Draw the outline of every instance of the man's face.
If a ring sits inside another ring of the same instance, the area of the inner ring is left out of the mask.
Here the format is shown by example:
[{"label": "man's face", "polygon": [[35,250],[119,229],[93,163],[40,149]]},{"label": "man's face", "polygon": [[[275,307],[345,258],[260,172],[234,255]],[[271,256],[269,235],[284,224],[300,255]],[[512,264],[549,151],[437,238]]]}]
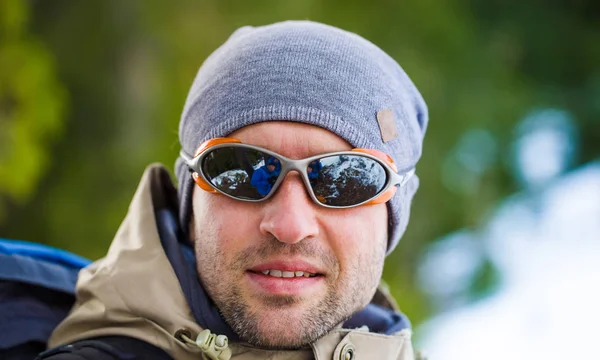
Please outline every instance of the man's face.
[{"label": "man's face", "polygon": [[[296,348],[318,339],[366,305],[371,300],[381,277],[387,242],[387,209],[385,203],[348,209],[327,209],[312,202],[299,175],[290,171],[272,199],[259,203],[243,202],[195,188],[193,198],[193,216],[190,232],[195,245],[198,273],[203,286],[222,313],[225,319],[244,340],[256,346],[271,348]],[[230,134],[244,143],[261,146],[293,159],[303,158],[322,153],[352,149],[350,145],[333,133],[317,127],[297,123],[267,122],[249,126]]]}]

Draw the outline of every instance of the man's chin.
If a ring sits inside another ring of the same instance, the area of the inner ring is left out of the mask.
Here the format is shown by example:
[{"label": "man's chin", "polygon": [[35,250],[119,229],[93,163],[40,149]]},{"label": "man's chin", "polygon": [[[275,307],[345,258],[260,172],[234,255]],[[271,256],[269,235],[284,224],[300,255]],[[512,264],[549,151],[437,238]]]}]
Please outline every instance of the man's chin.
[{"label": "man's chin", "polygon": [[307,346],[319,338],[318,333],[316,337],[314,334],[308,334],[301,328],[296,327],[293,329],[271,328],[265,331],[266,330],[257,329],[257,333],[253,336],[245,340],[250,344],[256,347],[269,350],[296,350]]},{"label": "man's chin", "polygon": [[254,314],[260,314],[259,318],[254,319],[255,326],[253,328],[251,334],[247,331],[238,332],[239,335],[251,345],[265,349],[280,350],[290,350],[302,348],[315,341],[333,329],[336,325],[329,325],[325,322],[315,317],[314,313],[307,309],[297,308],[293,304],[276,310],[270,309],[271,310],[264,309]]}]

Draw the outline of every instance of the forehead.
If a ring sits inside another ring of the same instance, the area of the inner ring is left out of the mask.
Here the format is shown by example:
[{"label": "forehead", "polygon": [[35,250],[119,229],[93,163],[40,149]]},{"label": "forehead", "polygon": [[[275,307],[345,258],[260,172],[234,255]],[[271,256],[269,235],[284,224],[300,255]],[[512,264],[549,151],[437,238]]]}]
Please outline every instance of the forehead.
[{"label": "forehead", "polygon": [[247,126],[232,133],[228,136],[239,139],[244,143],[259,146],[276,152],[291,158],[302,158],[328,152],[349,150],[353,147],[339,136],[325,129],[316,126],[300,123],[281,121],[270,121]]}]

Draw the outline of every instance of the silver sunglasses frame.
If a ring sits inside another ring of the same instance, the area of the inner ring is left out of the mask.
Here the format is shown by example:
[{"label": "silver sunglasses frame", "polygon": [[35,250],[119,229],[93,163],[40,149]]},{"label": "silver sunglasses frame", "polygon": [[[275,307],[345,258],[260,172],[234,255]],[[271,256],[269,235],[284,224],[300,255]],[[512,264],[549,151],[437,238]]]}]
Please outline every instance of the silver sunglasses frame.
[{"label": "silver sunglasses frame", "polygon": [[[304,186],[313,202],[319,205],[327,208],[338,209],[351,208],[363,205],[375,199],[379,196],[384,193],[392,186],[397,186],[401,189],[415,173],[415,168],[410,168],[399,173],[395,172],[388,164],[375,156],[366,153],[354,151],[343,151],[319,154],[303,159],[291,159],[267,149],[253,145],[235,142],[212,145],[193,158],[181,149],[180,156],[189,168],[194,171],[208,184],[219,193],[235,200],[249,202],[261,202],[267,200],[273,196],[290,171],[296,171],[302,179]],[[309,165],[312,161],[326,157],[338,155],[348,155],[365,157],[375,161],[384,167],[386,173],[387,181],[383,188],[375,196],[357,204],[345,206],[331,206],[323,203],[318,200],[312,189],[308,175],[306,171]],[[206,156],[211,152],[218,149],[227,147],[239,147],[259,151],[274,157],[280,161],[281,165],[280,174],[269,193],[264,198],[258,199],[242,199],[226,193],[217,188],[204,174],[200,165]]]}]

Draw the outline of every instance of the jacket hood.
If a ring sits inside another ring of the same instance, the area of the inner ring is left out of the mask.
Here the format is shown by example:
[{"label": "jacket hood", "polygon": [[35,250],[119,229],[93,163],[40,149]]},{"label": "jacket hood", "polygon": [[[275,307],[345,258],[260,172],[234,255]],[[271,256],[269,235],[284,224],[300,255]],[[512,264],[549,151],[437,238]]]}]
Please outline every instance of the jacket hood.
[{"label": "jacket hood", "polygon": [[175,359],[197,359],[202,351],[197,347],[186,344],[175,336],[184,330],[194,338],[205,328],[213,333],[227,336],[235,359],[260,359],[268,357],[274,359],[313,359],[329,359],[343,348],[342,343],[354,343],[357,355],[364,351],[371,359],[374,353],[385,354],[384,358],[404,359],[412,355],[408,319],[398,312],[395,302],[382,289],[378,290],[371,303],[345,323],[343,328],[334,330],[305,349],[293,351],[272,351],[253,348],[241,342],[225,321],[200,284],[197,276],[193,249],[182,238],[177,219],[177,193],[166,170],[161,165],[151,165],[146,170],[126,215],[105,257],[88,266],[80,272],[76,288],[77,300],[70,314],[55,330],[49,342],[50,347],[99,336],[120,335],[137,338],[163,349]]}]

